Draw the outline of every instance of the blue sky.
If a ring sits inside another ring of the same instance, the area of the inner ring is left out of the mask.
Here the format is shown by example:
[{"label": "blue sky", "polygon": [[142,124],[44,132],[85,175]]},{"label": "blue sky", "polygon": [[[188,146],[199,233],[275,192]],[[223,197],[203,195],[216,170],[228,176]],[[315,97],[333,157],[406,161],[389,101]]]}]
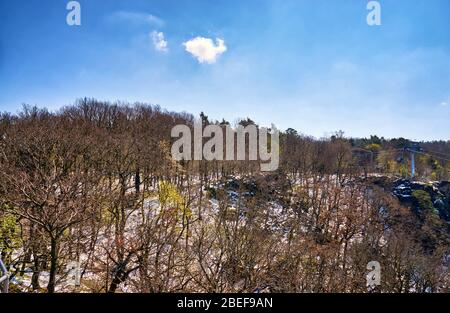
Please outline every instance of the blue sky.
[{"label": "blue sky", "polygon": [[[294,128],[303,133],[320,137],[341,129],[348,136],[368,136],[372,134],[388,137],[404,137],[419,140],[450,138],[450,0],[381,0],[382,26],[367,26],[367,0],[132,0],[81,0],[81,26],[67,26],[66,20],[68,0],[0,0],[0,111],[17,112],[23,103],[47,107],[53,110],[72,103],[79,97],[93,97],[104,100],[140,101],[159,105],[169,110],[196,113],[203,111],[212,118],[234,121],[238,118],[248,116],[265,126],[273,123],[282,129]],[[213,49],[207,61],[199,62],[198,53],[206,53],[205,46]],[[201,36],[203,41],[192,41]],[[223,40],[221,47],[217,39]]]}]

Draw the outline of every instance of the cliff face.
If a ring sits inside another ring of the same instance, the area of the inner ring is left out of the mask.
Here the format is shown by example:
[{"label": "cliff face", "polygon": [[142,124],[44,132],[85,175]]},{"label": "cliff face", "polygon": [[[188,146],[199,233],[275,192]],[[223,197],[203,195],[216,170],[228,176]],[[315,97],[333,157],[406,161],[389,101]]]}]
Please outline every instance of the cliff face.
[{"label": "cliff face", "polygon": [[420,243],[423,250],[426,255],[432,255],[436,252],[445,254],[446,258],[450,257],[449,251],[443,252],[438,247],[449,247],[450,241],[450,182],[446,181],[441,182],[425,183],[383,176],[384,177],[374,177],[368,183],[382,188],[386,193],[390,193],[400,201],[403,205],[411,210],[415,219],[408,220],[408,228],[414,236],[416,242]]},{"label": "cliff face", "polygon": [[417,182],[406,179],[395,179],[383,176],[384,177],[376,177],[371,179],[371,183],[380,187],[387,191],[392,193],[402,203],[410,207],[415,213],[419,214],[426,210],[433,210],[443,221],[450,222],[450,182],[446,181],[427,183]]},{"label": "cliff face", "polygon": [[403,203],[411,205],[413,210],[418,213],[428,209],[434,210],[435,212],[439,214],[440,218],[446,221],[450,221],[450,182],[446,181],[440,182],[435,182],[431,184],[427,184],[419,182],[414,182],[404,179],[400,179],[393,182],[392,191],[395,196]]}]

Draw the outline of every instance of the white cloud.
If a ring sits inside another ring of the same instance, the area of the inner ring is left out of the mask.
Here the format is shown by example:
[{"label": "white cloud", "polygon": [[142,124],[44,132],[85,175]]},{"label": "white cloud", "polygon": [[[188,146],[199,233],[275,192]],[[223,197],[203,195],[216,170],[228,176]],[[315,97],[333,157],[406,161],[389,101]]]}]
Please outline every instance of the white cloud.
[{"label": "white cloud", "polygon": [[447,102],[444,102],[440,103],[440,106],[445,107],[449,106],[448,105],[448,103]]},{"label": "white cloud", "polygon": [[155,50],[162,52],[167,52],[168,50],[168,42],[165,40],[164,33],[162,32],[153,31],[151,34],[152,41],[154,46]]},{"label": "white cloud", "polygon": [[218,57],[222,54],[227,51],[227,47],[225,45],[224,40],[217,38],[215,44],[212,39],[208,38],[201,37],[197,37],[183,43],[187,52],[191,54],[197,59],[199,63],[205,63],[212,64],[216,62]]},{"label": "white cloud", "polygon": [[160,18],[156,16],[151,14],[138,12],[122,11],[118,11],[113,13],[109,16],[109,20],[114,21],[124,21],[129,22],[136,25],[143,25],[141,24],[160,27],[164,26],[164,21]]}]

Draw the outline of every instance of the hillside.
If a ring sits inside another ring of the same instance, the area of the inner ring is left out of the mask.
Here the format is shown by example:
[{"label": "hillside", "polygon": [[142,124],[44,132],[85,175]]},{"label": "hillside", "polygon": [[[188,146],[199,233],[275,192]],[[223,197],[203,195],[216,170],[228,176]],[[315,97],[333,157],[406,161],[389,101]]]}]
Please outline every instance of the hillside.
[{"label": "hillside", "polygon": [[[449,292],[449,163],[444,156],[450,149],[449,142],[418,143],[422,147],[417,156],[414,180],[410,180],[409,141],[405,139],[385,139],[374,136],[366,139],[347,138],[340,131],[328,138],[319,139],[303,135],[292,129],[280,132],[280,161],[276,171],[262,172],[260,166],[261,157],[250,160],[250,142],[246,144],[245,160],[175,160],[171,154],[171,146],[176,139],[171,136],[171,129],[180,124],[192,130],[196,121],[200,121],[202,129],[214,124],[225,129],[227,121],[211,121],[203,112],[198,120],[191,114],[168,112],[156,106],[116,104],[84,99],[57,112],[28,107],[16,115],[4,113],[0,119],[0,242],[1,256],[11,274],[11,291],[22,292],[262,292]],[[367,286],[367,265],[374,261],[380,263],[383,280],[375,289]],[[241,120],[238,125],[256,125],[249,117]],[[270,146],[276,145],[269,135]]]}]

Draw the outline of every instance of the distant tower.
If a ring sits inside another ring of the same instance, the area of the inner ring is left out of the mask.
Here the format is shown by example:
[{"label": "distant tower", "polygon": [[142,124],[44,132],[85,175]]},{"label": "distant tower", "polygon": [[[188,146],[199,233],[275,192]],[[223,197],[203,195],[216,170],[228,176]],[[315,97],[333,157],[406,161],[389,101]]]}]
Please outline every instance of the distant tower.
[{"label": "distant tower", "polygon": [[411,179],[414,179],[416,171],[415,170],[415,157],[416,153],[423,151],[423,150],[424,149],[420,148],[419,143],[414,142],[410,144],[404,149],[409,152],[410,152],[411,156]]}]

